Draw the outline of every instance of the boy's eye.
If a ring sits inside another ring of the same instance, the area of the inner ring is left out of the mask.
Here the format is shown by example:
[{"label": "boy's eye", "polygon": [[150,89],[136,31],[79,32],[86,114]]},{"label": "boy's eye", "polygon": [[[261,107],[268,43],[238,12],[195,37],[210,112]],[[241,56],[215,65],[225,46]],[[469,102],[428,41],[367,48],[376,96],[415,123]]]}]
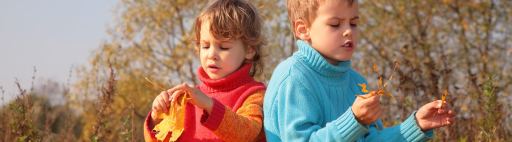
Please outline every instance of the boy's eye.
[{"label": "boy's eye", "polygon": [[201,46],[202,49],[208,49],[210,47],[208,46]]},{"label": "boy's eye", "polygon": [[357,27],[357,23],[351,23],[350,26],[353,27]]}]

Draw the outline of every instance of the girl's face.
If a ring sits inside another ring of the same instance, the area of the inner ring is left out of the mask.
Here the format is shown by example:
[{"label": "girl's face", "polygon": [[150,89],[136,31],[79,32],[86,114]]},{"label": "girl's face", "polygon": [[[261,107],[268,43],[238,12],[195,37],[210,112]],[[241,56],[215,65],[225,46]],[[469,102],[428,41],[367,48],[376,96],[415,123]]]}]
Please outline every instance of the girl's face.
[{"label": "girl's face", "polygon": [[199,50],[201,66],[207,74],[211,79],[219,79],[223,78],[237,70],[243,64],[245,60],[250,60],[254,57],[255,53],[251,48],[246,48],[240,39],[235,40],[221,41],[216,40],[213,36],[210,31],[210,26],[208,22],[209,21],[205,21],[201,26],[200,35],[200,45]]}]

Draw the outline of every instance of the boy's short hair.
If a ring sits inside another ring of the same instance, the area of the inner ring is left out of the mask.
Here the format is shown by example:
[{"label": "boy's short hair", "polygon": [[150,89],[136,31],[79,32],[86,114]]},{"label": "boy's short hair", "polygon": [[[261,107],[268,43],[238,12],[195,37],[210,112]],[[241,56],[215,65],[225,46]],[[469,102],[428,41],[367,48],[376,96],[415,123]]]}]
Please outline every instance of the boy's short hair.
[{"label": "boy's short hair", "polygon": [[[316,11],[318,10],[320,3],[322,3],[329,0],[287,0],[287,4],[288,14],[290,25],[293,29],[293,22],[296,20],[300,19],[304,20],[307,25],[310,26],[313,21],[316,17]],[[350,6],[354,4],[353,3],[357,1],[355,0],[343,0],[348,2]]]},{"label": "boy's short hair", "polygon": [[233,39],[240,39],[246,47],[254,48],[255,54],[252,60],[253,66],[252,77],[256,73],[257,69],[255,68],[260,65],[261,48],[265,42],[261,32],[262,28],[261,18],[260,18],[256,8],[246,1],[244,0],[213,0],[207,7],[196,19],[194,28],[195,32],[196,51],[200,43],[200,37],[201,25],[204,21],[208,21],[210,24],[210,31],[215,39],[222,41],[225,41]]}]

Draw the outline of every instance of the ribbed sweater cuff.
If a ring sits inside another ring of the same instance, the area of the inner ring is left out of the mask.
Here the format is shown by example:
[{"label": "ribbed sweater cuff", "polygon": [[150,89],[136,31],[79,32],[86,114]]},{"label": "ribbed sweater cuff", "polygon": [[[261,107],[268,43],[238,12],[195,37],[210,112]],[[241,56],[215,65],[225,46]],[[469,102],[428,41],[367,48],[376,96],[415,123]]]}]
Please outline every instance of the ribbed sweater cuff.
[{"label": "ribbed sweater cuff", "polygon": [[150,139],[156,141],[156,136],[155,138],[156,133],[153,129],[154,125],[151,120],[151,115],[152,111],[150,111],[147,116],[145,120],[144,127],[145,131],[144,129],[144,135],[146,135],[145,137]]},{"label": "ribbed sweater cuff", "polygon": [[356,120],[351,108],[350,106],[338,119],[334,120],[334,123],[338,132],[340,136],[342,136],[346,137],[348,141],[354,141],[365,134],[369,132],[368,128],[362,125]]},{"label": "ribbed sweater cuff", "polygon": [[215,99],[212,99],[214,103],[213,104],[212,110],[211,114],[208,114],[205,110],[203,113],[201,120],[202,125],[211,130],[214,131],[218,128],[223,119],[225,111],[225,106]]},{"label": "ribbed sweater cuff", "polygon": [[415,112],[407,118],[401,125],[400,123],[400,130],[402,134],[407,141],[426,141],[432,138],[433,136],[433,130],[429,130],[425,132],[423,132],[417,123],[415,116],[416,112]]}]

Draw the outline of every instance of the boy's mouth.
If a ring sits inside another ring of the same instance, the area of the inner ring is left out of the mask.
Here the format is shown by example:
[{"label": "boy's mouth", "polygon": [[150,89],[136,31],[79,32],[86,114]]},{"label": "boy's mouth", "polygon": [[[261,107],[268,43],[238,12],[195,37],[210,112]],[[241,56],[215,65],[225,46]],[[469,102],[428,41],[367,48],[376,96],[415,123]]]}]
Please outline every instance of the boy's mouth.
[{"label": "boy's mouth", "polygon": [[342,47],[347,48],[353,49],[354,45],[353,47],[353,42],[349,40],[348,41],[344,41],[346,42],[342,45]]}]

